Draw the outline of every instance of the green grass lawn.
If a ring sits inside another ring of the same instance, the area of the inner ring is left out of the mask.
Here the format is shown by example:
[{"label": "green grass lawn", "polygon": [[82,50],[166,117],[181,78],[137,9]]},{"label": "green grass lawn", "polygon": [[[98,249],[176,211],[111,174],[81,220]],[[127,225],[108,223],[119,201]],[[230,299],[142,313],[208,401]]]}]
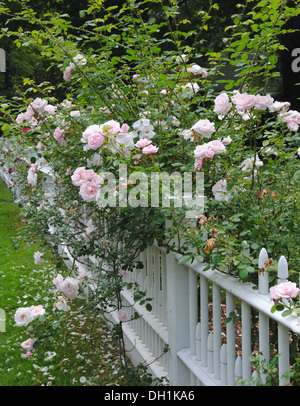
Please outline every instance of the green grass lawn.
[{"label": "green grass lawn", "polygon": [[[64,274],[61,268],[57,271],[55,261],[52,257],[51,251],[44,253],[45,262],[40,265],[35,265],[33,255],[35,251],[43,252],[43,247],[37,242],[27,243],[22,236],[24,232],[24,227],[21,221],[21,210],[18,205],[14,204],[12,195],[4,183],[0,180],[0,308],[5,311],[6,319],[5,332],[0,332],[0,386],[36,386],[45,385],[60,386],[83,385],[105,385],[114,375],[114,369],[117,370],[118,359],[112,342],[102,319],[95,309],[88,309],[86,300],[80,298],[71,304],[71,311],[67,313],[59,311],[53,307],[57,296],[57,291],[52,281],[58,272]],[[46,312],[41,320],[46,319],[40,330],[49,337],[31,351],[33,355],[28,358],[24,358],[25,350],[19,345],[30,337],[31,332],[29,327],[19,327],[15,325],[14,315],[18,307],[26,307],[42,304]],[[53,319],[54,323],[49,323],[47,319]]]}]

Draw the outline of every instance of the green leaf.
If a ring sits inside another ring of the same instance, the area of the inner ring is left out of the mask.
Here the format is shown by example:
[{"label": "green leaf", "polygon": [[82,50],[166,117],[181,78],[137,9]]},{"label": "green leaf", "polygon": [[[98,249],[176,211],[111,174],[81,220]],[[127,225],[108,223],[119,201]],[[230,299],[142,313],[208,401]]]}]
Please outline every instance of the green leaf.
[{"label": "green leaf", "polygon": [[192,260],[193,259],[193,255],[191,253],[190,255],[186,255],[181,257],[178,261],[179,264],[185,263]]},{"label": "green leaf", "polygon": [[283,317],[286,317],[290,315],[291,313],[292,315],[293,310],[291,309],[287,309],[289,310],[285,310],[282,314]]}]

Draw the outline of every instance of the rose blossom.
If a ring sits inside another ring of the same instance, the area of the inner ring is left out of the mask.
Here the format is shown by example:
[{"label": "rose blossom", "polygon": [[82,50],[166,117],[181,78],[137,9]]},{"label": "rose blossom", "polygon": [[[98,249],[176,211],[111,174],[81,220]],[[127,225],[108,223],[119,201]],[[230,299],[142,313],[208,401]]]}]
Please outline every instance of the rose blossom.
[{"label": "rose blossom", "polygon": [[32,306],[29,308],[34,318],[39,317],[37,316],[43,315],[45,314],[45,310],[42,305],[37,305],[39,306]]},{"label": "rose blossom", "polygon": [[298,131],[298,130],[300,123],[300,114],[298,111],[294,110],[291,110],[287,112],[284,111],[280,113],[279,114],[278,118],[280,122],[287,124],[287,126],[290,130],[294,132]]},{"label": "rose blossom", "polygon": [[148,145],[150,146],[147,146],[142,149],[142,153],[145,154],[153,154],[157,152],[159,148],[153,145]]},{"label": "rose blossom", "polygon": [[212,188],[212,191],[214,195],[215,200],[220,201],[227,201],[229,198],[227,190],[227,182],[225,179],[221,179],[223,180],[219,180]]},{"label": "rose blossom", "polygon": [[16,122],[19,124],[23,122],[25,118],[25,114],[24,113],[20,113],[16,118]]},{"label": "rose blossom", "polygon": [[103,135],[99,133],[95,133],[88,136],[87,140],[87,144],[86,149],[90,149],[95,150],[99,148],[104,143],[105,139]]},{"label": "rose blossom", "polygon": [[277,285],[270,288],[270,298],[275,302],[276,302],[281,299],[287,299],[296,298],[298,294],[299,290],[299,288],[297,288],[296,283],[294,283],[289,281],[278,285]]},{"label": "rose blossom", "polygon": [[24,120],[28,122],[33,118],[35,112],[34,111],[31,105],[29,105],[25,113],[24,114]]},{"label": "rose blossom", "polygon": [[200,120],[195,124],[193,125],[191,129],[196,133],[208,138],[212,137],[211,136],[215,131],[214,123],[211,122],[207,119],[203,119],[205,120]]},{"label": "rose blossom", "polygon": [[283,102],[275,101],[269,109],[271,112],[280,111],[286,111],[288,110],[290,106],[290,102]]},{"label": "rose blossom", "polygon": [[78,66],[82,66],[86,64],[87,62],[86,58],[82,55],[81,54],[77,54],[73,59],[74,63],[78,65]]},{"label": "rose blossom", "polygon": [[65,296],[72,300],[76,298],[78,294],[79,284],[77,280],[71,277],[66,277],[64,281],[60,284],[59,289]]},{"label": "rose blossom", "polygon": [[214,108],[214,112],[218,114],[224,114],[228,113],[232,106],[232,104],[229,99],[229,97],[226,93],[222,93],[216,97],[214,102],[215,104]]},{"label": "rose blossom", "polygon": [[64,130],[63,130],[58,127],[57,127],[54,132],[54,136],[53,134],[54,139],[56,139],[62,146],[66,146],[67,142],[64,138]]},{"label": "rose blossom", "polygon": [[89,136],[95,134],[99,134],[103,135],[103,132],[101,126],[92,124],[94,125],[92,125],[88,126],[82,134],[82,136],[81,141],[86,143],[88,139]]},{"label": "rose blossom", "polygon": [[118,317],[120,322],[127,322],[129,319],[128,313],[124,310],[120,309],[118,313]]},{"label": "rose blossom", "polygon": [[70,81],[71,79],[73,68],[73,66],[69,66],[67,67],[66,67],[64,72],[63,77],[65,81]]},{"label": "rose blossom", "polygon": [[43,258],[42,258],[44,254],[39,252],[40,251],[38,251],[34,253],[34,256],[33,254],[35,264],[40,265],[38,264],[42,264],[43,260]]},{"label": "rose blossom", "polygon": [[255,96],[255,99],[254,108],[258,110],[264,110],[271,107],[273,105],[274,99],[269,95],[263,96],[259,94]]},{"label": "rose blossom", "polygon": [[202,159],[198,157],[196,157],[194,167],[195,170],[200,170],[202,166],[203,162],[203,159]]},{"label": "rose blossom", "polygon": [[149,145],[149,143],[150,145],[152,141],[149,140],[145,138],[141,139],[134,145],[138,148],[143,148]]},{"label": "rose blossom", "polygon": [[54,285],[56,286],[59,291],[60,289],[60,287],[63,282],[63,278],[61,274],[58,274],[53,280]]},{"label": "rose blossom", "polygon": [[28,171],[27,177],[27,181],[29,185],[34,186],[36,186],[37,182],[37,178],[36,169],[37,168],[36,164],[31,164],[31,166]]},{"label": "rose blossom", "polygon": [[234,97],[232,99],[233,102],[236,106],[237,110],[242,111],[251,109],[254,105],[255,101],[255,97],[256,96],[245,93],[242,93],[236,92]]},{"label": "rose blossom", "polygon": [[254,163],[254,157],[248,158],[245,159],[240,166],[241,170],[244,171],[251,169],[253,169],[253,165],[254,166],[257,168],[261,166],[263,166],[263,162],[256,156],[256,159]]},{"label": "rose blossom", "polygon": [[207,151],[209,147],[208,148],[208,144],[202,144],[204,145],[199,145],[195,148],[194,152],[194,156],[197,158],[204,159],[206,156],[206,151]]},{"label": "rose blossom", "polygon": [[213,140],[208,143],[208,147],[216,153],[222,153],[226,151],[226,148],[224,144],[219,140]]},{"label": "rose blossom", "polygon": [[58,299],[59,300],[55,303],[55,307],[59,310],[65,311],[69,311],[71,309],[68,305],[65,298],[63,296],[59,296]]},{"label": "rose blossom", "polygon": [[120,123],[114,120],[110,120],[106,122],[101,126],[103,132],[106,133],[112,134],[116,134],[121,131]]},{"label": "rose blossom", "polygon": [[78,167],[74,172],[71,178],[72,181],[75,186],[79,186],[83,184],[88,179],[87,174],[87,169],[86,171],[85,167]]},{"label": "rose blossom", "polygon": [[95,201],[96,199],[97,194],[100,188],[98,184],[97,184],[93,181],[85,181],[80,187],[79,193],[83,199],[84,200],[88,202]]},{"label": "rose blossom", "polygon": [[15,321],[17,326],[27,326],[34,318],[33,314],[32,313],[29,308],[18,308],[15,314],[14,319]]},{"label": "rose blossom", "polygon": [[42,100],[41,98],[37,98],[31,103],[30,104],[31,106],[34,111],[38,113],[42,113],[45,109],[48,103],[46,100]]},{"label": "rose blossom", "polygon": [[232,141],[231,137],[229,136],[225,137],[223,140],[222,138],[222,143],[226,146],[230,144]]},{"label": "rose blossom", "polygon": [[33,349],[34,339],[30,338],[29,339],[21,343],[21,347],[26,350],[29,351]]}]

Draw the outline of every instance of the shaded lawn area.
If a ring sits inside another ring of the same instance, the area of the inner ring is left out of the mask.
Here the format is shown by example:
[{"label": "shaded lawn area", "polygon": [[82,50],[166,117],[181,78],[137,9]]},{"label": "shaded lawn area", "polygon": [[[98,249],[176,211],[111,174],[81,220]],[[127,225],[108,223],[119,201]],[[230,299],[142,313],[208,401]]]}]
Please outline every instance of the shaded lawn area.
[{"label": "shaded lawn area", "polygon": [[[0,309],[5,310],[6,322],[6,332],[0,332],[0,386],[31,386],[50,385],[54,386],[105,385],[114,375],[114,370],[117,371],[118,360],[114,346],[100,315],[95,309],[89,306],[83,297],[70,304],[72,310],[66,313],[54,309],[54,304],[57,299],[57,291],[53,283],[53,279],[59,273],[66,273],[65,267],[56,269],[56,263],[51,252],[45,252],[38,241],[28,245],[20,233],[25,231],[21,219],[21,210],[19,206],[13,203],[13,197],[4,182],[0,179]],[[46,311],[45,319],[40,330],[47,335],[47,339],[41,342],[37,347],[32,350],[32,357],[24,358],[26,351],[19,345],[29,338],[31,333],[29,326],[25,327],[15,326],[14,315],[18,307],[27,307],[42,304]],[[33,255],[35,251],[44,252],[45,263],[37,266],[34,262]]]}]

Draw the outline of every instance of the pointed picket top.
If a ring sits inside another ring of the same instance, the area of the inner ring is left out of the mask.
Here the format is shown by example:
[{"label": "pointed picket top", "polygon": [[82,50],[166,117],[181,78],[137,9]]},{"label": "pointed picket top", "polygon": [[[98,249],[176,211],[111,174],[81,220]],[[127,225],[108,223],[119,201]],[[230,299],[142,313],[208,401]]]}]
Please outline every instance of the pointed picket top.
[{"label": "pointed picket top", "polygon": [[278,269],[277,273],[278,279],[278,283],[280,283],[287,282],[289,273],[288,270],[288,264],[286,258],[283,256],[281,256],[278,263]]},{"label": "pointed picket top", "polygon": [[[267,270],[264,271],[259,273],[258,281],[259,293],[260,294],[264,295],[268,294],[269,290],[268,274]],[[258,260],[259,269],[262,269],[265,265],[266,261],[268,261],[268,254],[265,248],[262,248],[259,255],[259,262]]]},{"label": "pointed picket top", "polygon": [[239,356],[236,358],[235,365],[235,375],[236,379],[242,378],[242,358],[243,357]]},{"label": "pointed picket top", "polygon": [[5,73],[6,71],[6,55],[5,51],[1,48],[0,49],[0,72]]}]

